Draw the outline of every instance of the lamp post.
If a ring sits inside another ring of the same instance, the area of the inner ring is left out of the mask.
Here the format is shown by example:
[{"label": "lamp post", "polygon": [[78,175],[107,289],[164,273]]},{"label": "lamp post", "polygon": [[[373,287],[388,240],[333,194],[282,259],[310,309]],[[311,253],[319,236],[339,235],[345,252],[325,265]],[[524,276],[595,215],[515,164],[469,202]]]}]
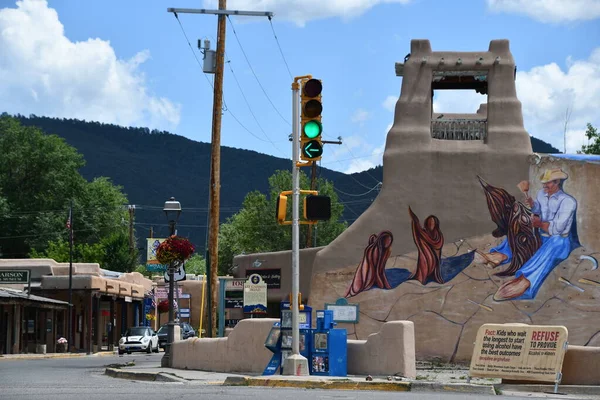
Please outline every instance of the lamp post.
[{"label": "lamp post", "polygon": [[[175,266],[173,262],[168,267],[169,287],[168,300],[169,304],[168,319],[168,331],[167,342],[165,346],[165,353],[161,361],[161,367],[172,367],[171,352],[171,345],[174,341],[174,306],[173,302],[174,298],[174,272]],[[168,221],[170,230],[170,236],[175,235],[177,221],[181,213],[181,204],[172,197],[165,202],[163,210],[164,211]]]}]

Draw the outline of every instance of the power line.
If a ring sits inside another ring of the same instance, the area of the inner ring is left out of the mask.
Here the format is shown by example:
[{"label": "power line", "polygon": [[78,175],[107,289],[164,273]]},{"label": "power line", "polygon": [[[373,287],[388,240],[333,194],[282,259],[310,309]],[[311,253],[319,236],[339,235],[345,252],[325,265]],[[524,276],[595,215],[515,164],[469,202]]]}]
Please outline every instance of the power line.
[{"label": "power line", "polygon": [[[227,61],[227,65],[228,65],[234,79],[251,114],[259,128],[269,143],[278,151],[286,157],[283,151],[280,150],[270,138],[266,133],[259,122],[250,105],[236,76],[231,65],[231,61]],[[264,140],[259,138],[260,140]]]},{"label": "power line", "polygon": [[282,120],[286,122],[287,124],[291,126],[291,124],[279,111],[268,95],[266,91],[257,76],[252,66],[242,45],[240,41],[234,26],[231,20],[227,14],[228,21],[230,21],[230,25],[232,29],[238,43],[246,60],[251,71],[258,83],[265,96]]},{"label": "power line", "polygon": [[[227,104],[223,95],[223,112],[228,112],[235,121],[245,130],[250,134],[259,140],[264,141],[264,140],[255,134],[242,123],[234,114],[227,105]],[[179,24],[180,28],[191,51],[197,63],[202,70],[202,65],[195,52],[190,42],[186,32],[176,12],[173,13],[177,20]],[[208,78],[207,74],[203,72],[203,74],[211,88],[214,90],[214,86],[210,79]],[[270,139],[268,141],[274,145],[277,150],[281,152],[273,143]],[[254,115],[251,109],[251,113],[254,117]],[[259,124],[259,127],[262,131],[262,128]],[[237,79],[234,74],[234,76],[237,82]],[[242,94],[245,98],[243,91]]]},{"label": "power line", "polygon": [[339,192],[343,194],[348,196],[359,197],[363,196],[373,191],[373,190],[377,190],[381,188],[381,184],[379,181],[378,184],[373,187],[367,191],[363,193],[359,194],[355,194],[347,193],[334,186],[334,189]]},{"label": "power line", "polygon": [[281,47],[277,36],[274,29],[272,22],[272,18],[270,15],[268,18],[272,31],[278,47],[281,55],[288,71],[289,76],[293,81],[293,76],[288,65]]}]

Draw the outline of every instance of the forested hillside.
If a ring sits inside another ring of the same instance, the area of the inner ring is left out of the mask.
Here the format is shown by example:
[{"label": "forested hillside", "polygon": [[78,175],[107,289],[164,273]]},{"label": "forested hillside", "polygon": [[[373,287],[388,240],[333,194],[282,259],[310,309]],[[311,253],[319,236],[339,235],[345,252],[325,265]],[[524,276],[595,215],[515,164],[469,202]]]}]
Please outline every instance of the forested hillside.
[{"label": "forested hillside", "polygon": [[[135,222],[139,248],[143,248],[152,226],[155,237],[164,237],[168,231],[165,217],[162,211],[163,202],[172,196],[181,202],[183,210],[178,226],[178,234],[190,237],[197,246],[199,251],[203,252],[206,232],[210,157],[210,144],[195,141],[163,131],[151,131],[146,128],[135,128],[69,119],[63,119],[17,115],[23,125],[36,125],[49,134],[55,134],[63,138],[84,156],[86,164],[81,170],[82,175],[89,180],[101,176],[109,177],[114,183],[123,187],[130,203],[136,205]],[[247,150],[228,147],[221,147],[221,221],[238,211],[246,194],[254,189],[266,193],[268,189],[268,178],[277,170],[288,170],[291,164],[289,160]],[[379,192],[374,188],[382,179],[382,166],[350,175],[323,168],[318,169],[318,175],[332,181],[345,208],[343,218],[351,223],[366,209]],[[558,153],[557,149],[540,140],[532,138],[532,144],[535,152]]]}]

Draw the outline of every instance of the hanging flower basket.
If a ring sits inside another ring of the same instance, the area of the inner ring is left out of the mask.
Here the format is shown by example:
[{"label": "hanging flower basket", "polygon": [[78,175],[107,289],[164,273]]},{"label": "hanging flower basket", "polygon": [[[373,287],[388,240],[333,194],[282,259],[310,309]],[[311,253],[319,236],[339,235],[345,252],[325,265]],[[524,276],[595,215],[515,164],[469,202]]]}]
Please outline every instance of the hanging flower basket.
[{"label": "hanging flower basket", "polygon": [[168,300],[164,300],[158,303],[157,307],[159,313],[164,313],[168,312],[169,308],[169,304]]},{"label": "hanging flower basket", "polygon": [[158,247],[156,251],[156,258],[161,264],[177,266],[181,264],[191,256],[195,249],[192,243],[186,238],[173,235],[162,242]]}]

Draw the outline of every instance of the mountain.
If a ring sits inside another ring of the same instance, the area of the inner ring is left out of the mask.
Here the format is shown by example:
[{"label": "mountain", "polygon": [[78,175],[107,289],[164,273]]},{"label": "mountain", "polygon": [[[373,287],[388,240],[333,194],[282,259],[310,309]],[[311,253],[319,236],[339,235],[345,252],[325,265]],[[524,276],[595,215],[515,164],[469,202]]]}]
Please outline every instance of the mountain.
[{"label": "mountain", "polygon": [[[191,140],[168,132],[78,120],[16,115],[23,125],[38,126],[48,134],[55,134],[63,138],[84,156],[86,164],[80,172],[88,180],[101,176],[110,177],[114,184],[122,186],[130,203],[136,205],[135,217],[138,246],[145,251],[144,238],[149,237],[151,227],[154,237],[165,237],[168,233],[167,221],[162,209],[164,202],[172,196],[181,202],[183,212],[178,222],[178,234],[189,237],[197,247],[199,253],[203,253],[206,240],[210,159],[210,144]],[[222,222],[239,210],[246,194],[253,190],[268,192],[268,178],[277,170],[290,170],[290,160],[263,154],[254,151],[221,146],[221,183],[220,218]],[[377,184],[382,181],[383,167],[379,166],[369,170],[351,174],[345,174],[325,168],[318,168],[317,174],[333,182],[345,206],[344,218],[350,223],[356,219],[378,195]],[[555,153],[559,151],[541,140],[532,138],[532,145],[535,152]],[[310,175],[310,169],[306,168],[304,172]]]}]

